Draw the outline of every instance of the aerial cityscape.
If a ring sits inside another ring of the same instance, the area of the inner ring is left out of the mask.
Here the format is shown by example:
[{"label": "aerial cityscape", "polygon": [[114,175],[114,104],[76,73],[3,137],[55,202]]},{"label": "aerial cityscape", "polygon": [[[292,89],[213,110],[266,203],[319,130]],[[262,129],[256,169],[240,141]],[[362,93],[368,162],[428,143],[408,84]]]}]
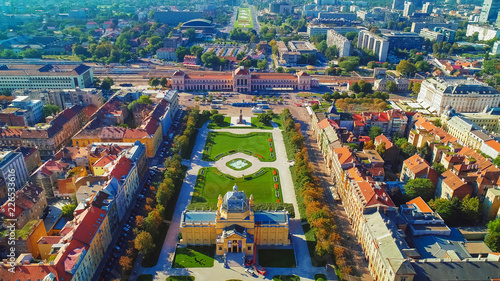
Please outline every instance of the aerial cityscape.
[{"label": "aerial cityscape", "polygon": [[500,0],[221,0],[68,1],[0,0],[0,281],[240,281],[245,280],[308,281],[344,280],[349,281],[500,281]]}]

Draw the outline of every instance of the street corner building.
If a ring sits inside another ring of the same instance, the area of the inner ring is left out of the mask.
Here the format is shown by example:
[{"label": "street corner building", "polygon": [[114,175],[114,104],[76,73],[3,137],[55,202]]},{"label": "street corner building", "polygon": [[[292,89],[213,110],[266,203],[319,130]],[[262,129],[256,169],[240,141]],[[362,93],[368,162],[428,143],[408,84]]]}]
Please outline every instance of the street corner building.
[{"label": "street corner building", "polygon": [[228,252],[237,253],[242,253],[246,255],[254,255],[256,245],[290,245],[289,232],[289,214],[285,211],[253,211],[254,201],[252,194],[249,199],[243,191],[238,191],[238,187],[235,185],[232,191],[228,191],[223,197],[219,195],[217,207],[216,211],[196,211],[187,210],[182,214],[181,223],[181,230],[182,238],[179,242],[183,245],[216,245],[216,255],[223,255]]}]

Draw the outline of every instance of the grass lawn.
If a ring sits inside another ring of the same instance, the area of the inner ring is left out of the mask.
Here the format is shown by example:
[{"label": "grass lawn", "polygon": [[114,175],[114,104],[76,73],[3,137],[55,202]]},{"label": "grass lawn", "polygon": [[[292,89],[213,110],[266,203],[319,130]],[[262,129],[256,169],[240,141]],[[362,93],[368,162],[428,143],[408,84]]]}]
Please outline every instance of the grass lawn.
[{"label": "grass lawn", "polygon": [[277,160],[274,151],[274,143],[272,140],[272,133],[260,133],[238,134],[234,134],[226,132],[209,132],[203,155],[203,160],[208,161],[215,161],[224,156],[238,152],[240,152],[255,156],[260,160],[266,162],[271,162]]},{"label": "grass lawn", "polygon": [[236,28],[252,28],[254,27],[252,15],[251,10],[250,8],[240,8],[238,9],[238,13],[234,26]]},{"label": "grass lawn", "polygon": [[266,267],[290,267],[288,268],[296,267],[296,263],[295,259],[294,250],[292,249],[258,249],[258,257],[259,265]]},{"label": "grass lawn", "polygon": [[[245,192],[247,196],[254,195],[255,202],[262,203],[273,203],[277,202],[277,199],[282,199],[281,190],[278,190],[278,198],[276,196],[276,190],[274,184],[277,183],[279,187],[279,175],[276,169],[276,176],[273,175],[273,168],[264,168],[258,171],[257,173],[240,178],[232,178],[231,176],[221,173],[217,168],[202,168],[199,173],[193,194],[192,203],[203,202],[213,203],[217,201],[219,194],[223,195],[228,191],[232,190],[235,183],[238,186],[239,190]],[[276,177],[276,182],[274,181],[274,177]]]},{"label": "grass lawn", "polygon": [[171,276],[167,278],[166,281],[194,281],[195,279],[195,277],[193,276]]},{"label": "grass lawn", "polygon": [[173,265],[172,268],[186,268],[209,267],[213,267],[214,261],[215,250],[215,246],[192,246],[194,247],[177,248],[175,254]]},{"label": "grass lawn", "polygon": [[299,277],[296,275],[276,275],[274,276],[273,277],[273,281],[300,281],[300,277]]},{"label": "grass lawn", "polygon": [[153,278],[152,274],[141,274],[143,275],[139,275],[137,278],[137,281],[152,281],[153,279]]}]

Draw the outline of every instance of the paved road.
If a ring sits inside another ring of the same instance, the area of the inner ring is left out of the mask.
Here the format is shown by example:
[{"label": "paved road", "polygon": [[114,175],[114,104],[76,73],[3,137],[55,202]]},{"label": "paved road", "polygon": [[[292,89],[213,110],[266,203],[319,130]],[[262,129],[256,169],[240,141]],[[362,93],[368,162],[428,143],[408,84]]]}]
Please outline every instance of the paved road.
[{"label": "paved road", "polygon": [[[240,279],[246,279],[250,278],[241,267],[225,269],[220,258],[216,259],[214,266],[210,268],[192,268],[186,269],[172,268],[172,264],[176,246],[178,242],[178,234],[180,230],[180,218],[182,213],[190,202],[195,182],[200,168],[204,167],[213,166],[215,162],[207,162],[202,160],[202,154],[209,130],[206,123],[199,131],[193,151],[191,159],[182,163],[188,165],[188,169],[185,180],[182,186],[170,227],[163,245],[158,264],[151,268],[143,268],[137,269],[138,263],[134,269],[139,274],[152,274],[155,280],[164,280],[171,275],[191,275],[196,277],[196,280],[216,280],[213,276],[217,276],[217,280]],[[301,277],[301,280],[314,280],[314,274],[321,273],[327,273],[324,267],[319,268],[313,267],[308,252],[307,245],[299,218],[290,220],[290,231],[296,254],[297,264],[297,268],[268,268],[267,278],[280,274],[296,274]],[[300,216],[297,207],[296,199],[281,132],[275,123],[273,124],[274,130],[238,129],[224,129],[216,131],[224,131],[239,134],[245,134],[249,132],[272,132],[275,145],[275,149],[277,160],[273,163],[273,167],[279,170],[284,202],[293,203],[297,217]],[[337,280],[333,273],[328,280]],[[129,280],[136,280],[135,276]],[[259,275],[258,279],[265,279]]]}]

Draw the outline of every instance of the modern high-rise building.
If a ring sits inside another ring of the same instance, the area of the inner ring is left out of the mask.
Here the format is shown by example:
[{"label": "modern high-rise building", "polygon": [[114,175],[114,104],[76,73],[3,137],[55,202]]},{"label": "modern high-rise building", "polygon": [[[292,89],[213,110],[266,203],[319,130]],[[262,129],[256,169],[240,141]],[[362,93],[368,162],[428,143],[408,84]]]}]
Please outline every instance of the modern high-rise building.
[{"label": "modern high-rise building", "polygon": [[387,60],[387,56],[389,48],[389,41],[376,34],[370,32],[366,30],[362,30],[359,34],[358,39],[358,48],[369,50],[374,52],[378,59],[378,61],[384,62]]},{"label": "modern high-rise building", "polygon": [[491,21],[493,21],[497,19],[499,11],[500,11],[500,1],[496,0],[484,0],[479,20],[480,23],[485,23]]},{"label": "modern high-rise building", "polygon": [[403,16],[406,17],[411,16],[415,11],[415,6],[413,2],[405,1],[404,6]]},{"label": "modern high-rise building", "polygon": [[397,10],[403,10],[404,8],[404,0],[393,0],[392,7],[392,9]]},{"label": "modern high-rise building", "polygon": [[350,55],[351,47],[351,41],[342,35],[332,29],[327,32],[327,44],[329,47],[332,46],[336,46],[339,52],[339,57],[345,57]]},{"label": "modern high-rise building", "polygon": [[427,3],[423,4],[422,12],[424,13],[431,14],[433,9],[433,6],[431,2],[425,2]]}]

